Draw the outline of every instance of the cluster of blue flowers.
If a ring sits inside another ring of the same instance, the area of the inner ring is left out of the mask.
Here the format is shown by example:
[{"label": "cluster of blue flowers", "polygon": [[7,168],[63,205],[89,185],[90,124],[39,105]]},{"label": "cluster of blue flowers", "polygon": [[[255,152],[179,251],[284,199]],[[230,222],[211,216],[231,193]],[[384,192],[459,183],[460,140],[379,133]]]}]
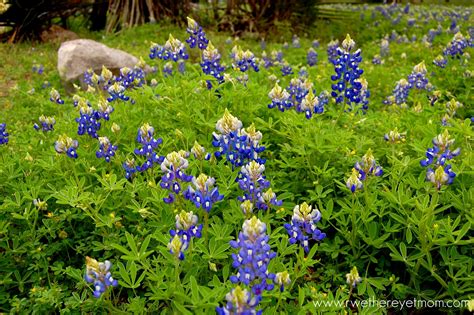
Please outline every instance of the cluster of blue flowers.
[{"label": "cluster of blue flowers", "polygon": [[372,153],[370,148],[362,158],[362,160],[355,163],[351,176],[347,179],[346,185],[351,191],[353,193],[357,190],[361,190],[363,187],[363,181],[367,179],[370,176],[375,176],[377,177],[382,175],[383,171],[382,167],[376,164],[376,161]]},{"label": "cluster of blue flowers", "polygon": [[115,153],[117,149],[117,146],[111,144],[110,140],[106,137],[100,137],[98,138],[99,142],[99,149],[96,153],[97,158],[104,158],[106,162],[110,162],[111,157],[115,156]]},{"label": "cluster of blue flowers", "polygon": [[34,64],[32,67],[32,72],[35,73],[40,74],[40,75],[44,73],[44,66],[41,64]]},{"label": "cluster of blue flowers", "polygon": [[65,103],[64,102],[61,98],[60,94],[59,93],[56,89],[52,88],[50,92],[50,101],[61,105]]},{"label": "cluster of blue flowers", "polygon": [[41,130],[44,132],[48,132],[53,130],[56,122],[54,118],[55,117],[51,117],[42,115],[42,116],[39,117],[39,124],[37,123],[34,124],[34,129],[38,131]]},{"label": "cluster of blue flowers", "polygon": [[327,49],[328,61],[333,64],[335,64],[338,58],[338,53],[337,51],[339,47],[339,42],[336,38],[336,40],[330,41],[328,44]]},{"label": "cluster of blue flowers", "polygon": [[326,234],[320,231],[315,225],[320,221],[321,217],[320,211],[304,202],[303,204],[294,207],[291,223],[283,224],[290,237],[289,240],[290,244],[294,244],[298,242],[307,254],[310,249],[310,240],[321,241],[326,237]]},{"label": "cluster of blue flowers", "polygon": [[463,36],[461,32],[457,32],[454,36],[452,40],[446,47],[443,51],[443,56],[439,55],[432,62],[437,66],[444,69],[448,61],[448,57],[451,57],[453,59],[460,59],[465,53],[465,49],[469,47],[473,47],[473,40],[469,37],[467,38]]},{"label": "cluster of blue flowers", "polygon": [[438,191],[444,185],[448,185],[452,183],[456,175],[452,170],[452,166],[446,162],[461,154],[460,148],[453,150],[450,148],[453,144],[455,140],[450,138],[449,132],[447,130],[435,137],[432,141],[434,146],[432,148],[428,148],[426,152],[426,159],[420,161],[421,166],[428,167],[426,175],[426,179],[434,184]]},{"label": "cluster of blue flowers", "polygon": [[112,265],[110,261],[100,262],[90,257],[86,257],[86,273],[84,276],[85,281],[89,283],[93,283],[94,289],[93,293],[94,297],[99,298],[110,286],[115,287],[118,285],[118,281],[113,278],[111,274],[110,269]]},{"label": "cluster of blue flowers", "polygon": [[67,156],[71,158],[78,158],[77,151],[76,151],[79,145],[78,141],[71,138],[66,135],[61,135],[55,143],[55,149],[57,153],[61,154],[66,153]]},{"label": "cluster of blue flowers", "polygon": [[355,46],[355,42],[347,35],[341,46],[337,48],[338,57],[334,65],[336,74],[331,77],[332,81],[338,81],[332,85],[332,91],[331,95],[336,99],[336,103],[344,105],[345,110],[352,111],[355,105],[360,105],[360,110],[365,111],[368,107],[368,98],[370,95],[367,85],[367,81],[359,79],[363,72],[364,71],[358,67],[362,60],[360,48],[356,52],[351,52]]},{"label": "cluster of blue flowers", "polygon": [[141,60],[138,65],[132,68],[125,67],[120,69],[120,75],[114,79],[115,81],[121,84],[125,89],[129,89],[138,88],[145,84],[145,74],[146,74],[144,69],[145,65],[143,61]]},{"label": "cluster of blue flowers", "polygon": [[[272,206],[279,206],[283,203],[276,199],[276,195],[270,188],[270,183],[264,175],[265,166],[255,161],[252,161],[243,166],[237,179],[239,187],[244,193],[244,196],[238,197],[239,201],[244,202],[249,201],[241,208],[248,217],[253,211],[253,205],[259,210],[268,210]],[[267,191],[263,190],[267,189]]]},{"label": "cluster of blue flowers", "polygon": [[6,124],[4,123],[0,123],[0,145],[7,144],[9,140],[8,135],[9,137],[9,135],[6,130]]},{"label": "cluster of blue flowers", "polygon": [[216,308],[216,313],[219,315],[228,315],[232,314],[251,315],[261,315],[263,311],[261,310],[255,310],[262,298],[261,294],[254,296],[252,293],[245,289],[243,289],[239,286],[238,286],[230,291],[226,296],[227,302],[225,306]]},{"label": "cluster of blue flowers", "polygon": [[230,112],[226,109],[222,118],[216,123],[216,128],[219,133],[213,132],[213,146],[220,149],[213,154],[218,158],[223,157],[234,167],[239,167],[251,160],[254,160],[260,163],[265,163],[265,160],[259,157],[259,154],[263,152],[266,148],[260,144],[262,136],[260,132],[256,131],[254,125],[244,130],[242,127],[242,122],[237,118],[230,114]]},{"label": "cluster of blue flowers", "polygon": [[329,100],[329,96],[326,91],[322,91],[319,96],[315,96],[315,91],[312,87],[312,83],[308,80],[303,80],[299,78],[295,78],[290,81],[290,85],[285,89],[283,89],[276,83],[273,89],[269,92],[268,96],[273,101],[267,107],[272,108],[276,107],[281,111],[289,110],[294,107],[297,112],[305,114],[306,118],[310,119],[315,114],[322,114],[324,111],[324,106],[328,104]]},{"label": "cluster of blue flowers", "polygon": [[153,59],[157,58],[163,60],[171,60],[176,62],[180,59],[186,60],[190,57],[187,53],[185,45],[180,41],[176,39],[170,34],[169,37],[164,46],[159,45],[155,43],[151,45],[149,57]]},{"label": "cluster of blue flowers", "polygon": [[242,230],[239,234],[238,239],[230,242],[231,247],[238,250],[237,254],[232,254],[233,261],[232,266],[237,269],[237,274],[230,277],[232,284],[241,283],[251,288],[252,292],[258,296],[263,294],[264,290],[272,290],[274,287],[273,281],[276,275],[268,272],[268,263],[277,255],[271,249],[268,243],[269,237],[266,233],[266,224],[260,221],[257,217],[253,216],[252,218],[247,220],[243,223]]},{"label": "cluster of blue flowers", "polygon": [[197,46],[200,50],[206,49],[207,46],[209,42],[203,29],[196,21],[191,18],[187,17],[188,23],[188,25],[186,30],[189,35],[191,36],[185,41],[189,44],[190,48],[193,48]]},{"label": "cluster of blue flowers", "polygon": [[204,174],[201,174],[197,177],[192,177],[192,183],[194,187],[188,186],[188,188],[183,194],[186,199],[192,201],[197,208],[201,208],[209,213],[213,205],[224,198],[224,196],[220,194],[217,187],[214,187],[215,179]]},{"label": "cluster of blue flowers", "polygon": [[313,67],[311,66],[315,66],[318,62],[318,54],[312,47],[308,49],[308,53],[306,55],[306,61],[308,62],[308,66]]},{"label": "cluster of blue flowers", "polygon": [[221,64],[221,56],[216,48],[210,42],[207,47],[202,53],[202,58],[201,67],[204,74],[211,75],[216,78],[219,84],[224,83],[224,77],[222,73],[225,69]]},{"label": "cluster of blue flowers", "polygon": [[141,147],[134,150],[135,154],[146,158],[145,162],[141,165],[135,167],[135,161],[132,159],[127,161],[123,163],[123,167],[126,172],[126,178],[130,179],[132,175],[136,172],[143,172],[151,168],[156,164],[160,164],[164,161],[164,157],[160,156],[155,151],[162,142],[161,138],[156,139],[154,136],[154,128],[146,123],[138,129],[137,139],[136,137],[137,142],[141,144]]},{"label": "cluster of blue flowers", "polygon": [[424,61],[415,66],[412,72],[408,77],[409,88],[415,88],[419,90],[431,90],[432,88],[431,84],[429,84],[428,79],[426,76],[427,74],[427,70]]},{"label": "cluster of blue flowers", "polygon": [[187,212],[183,210],[178,214],[176,216],[176,229],[170,230],[171,239],[168,245],[171,254],[178,258],[180,260],[184,260],[184,251],[188,248],[191,241],[193,237],[197,238],[201,238],[202,234],[202,224],[198,224],[198,217],[191,212]]},{"label": "cluster of blue flowers", "polygon": [[161,164],[161,169],[164,174],[161,178],[160,186],[164,189],[170,190],[168,197],[164,197],[163,199],[165,203],[173,203],[182,190],[181,183],[184,182],[191,182],[193,176],[185,174],[184,170],[188,167],[189,164],[186,158],[190,154],[184,151],[177,152],[172,152],[167,155],[164,159]]},{"label": "cluster of blue flowers", "polygon": [[262,57],[263,63],[265,68],[269,68],[275,65],[281,65],[279,64],[283,63],[283,52],[279,51],[273,50],[269,57],[265,51],[262,52]]},{"label": "cluster of blue flowers", "polygon": [[101,124],[98,118],[98,114],[96,112],[91,106],[87,105],[80,106],[80,117],[75,119],[78,124],[78,135],[83,135],[86,133],[93,138],[98,138],[97,132],[100,130]]},{"label": "cluster of blue flowers", "polygon": [[242,72],[246,72],[248,69],[253,68],[255,72],[259,72],[259,69],[255,55],[249,50],[244,51],[238,46],[234,46],[231,53],[231,57],[233,61],[232,64],[234,68],[234,69],[238,69]]},{"label": "cluster of blue flowers", "polygon": [[392,95],[387,98],[384,102],[384,104],[389,105],[395,104],[401,106],[406,106],[406,104],[408,97],[410,89],[410,85],[408,81],[406,79],[402,79],[397,82],[397,83],[392,93]]}]

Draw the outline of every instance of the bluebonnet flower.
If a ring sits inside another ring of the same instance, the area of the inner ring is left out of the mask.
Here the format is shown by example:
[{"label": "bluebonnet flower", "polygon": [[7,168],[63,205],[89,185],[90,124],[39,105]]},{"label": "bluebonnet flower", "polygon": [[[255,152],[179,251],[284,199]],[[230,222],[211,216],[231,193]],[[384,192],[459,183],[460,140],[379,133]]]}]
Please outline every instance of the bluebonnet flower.
[{"label": "bluebonnet flower", "polygon": [[32,67],[32,72],[42,75],[40,74],[43,74],[44,70],[44,66],[41,64],[34,64]]},{"label": "bluebonnet flower", "polygon": [[276,275],[268,272],[268,265],[271,259],[275,257],[276,253],[272,251],[268,243],[269,237],[266,233],[266,224],[262,222],[254,215],[252,218],[247,220],[243,223],[242,230],[239,234],[238,239],[230,242],[231,247],[238,250],[238,254],[232,253],[233,262],[232,266],[238,270],[236,275],[232,275],[229,280],[233,283],[242,283],[251,288],[253,293],[258,296],[262,294],[264,290],[271,291],[274,287],[273,281]]},{"label": "bluebonnet flower", "polygon": [[224,196],[220,194],[217,187],[214,187],[215,179],[204,174],[200,174],[197,178],[195,177],[192,178],[192,183],[194,187],[188,186],[188,188],[183,194],[186,199],[191,200],[195,204],[196,208],[201,208],[209,213],[213,205],[224,198]]},{"label": "bluebonnet flower", "polygon": [[116,82],[110,86],[107,90],[110,95],[107,99],[108,102],[112,102],[117,99],[120,99],[124,101],[128,101],[130,98],[130,97],[125,95],[124,93],[126,89],[125,87],[118,82]]},{"label": "bluebonnet flower", "polygon": [[413,18],[409,18],[407,21],[407,25],[410,27],[414,26],[416,22],[417,21]]},{"label": "bluebonnet flower", "polygon": [[447,164],[447,162],[460,154],[460,148],[453,150],[450,149],[455,140],[450,138],[449,132],[446,129],[444,132],[433,139],[434,146],[426,151],[426,159],[420,161],[421,166],[425,167],[433,164],[433,168],[428,168],[427,170],[426,179],[434,184],[438,190],[444,185],[448,185],[452,183],[456,175],[451,169],[451,165]]},{"label": "bluebonnet flower", "polygon": [[272,108],[277,107],[280,111],[284,112],[287,109],[291,108],[294,105],[289,101],[290,95],[286,89],[281,88],[278,84],[279,83],[275,83],[275,85],[268,95],[272,102],[268,106],[268,108]]},{"label": "bluebonnet flower", "polygon": [[382,62],[380,55],[375,55],[372,60],[372,63],[375,65],[380,65]]},{"label": "bluebonnet flower", "polygon": [[45,89],[51,87],[51,83],[49,81],[45,80],[45,82],[44,80],[41,86],[42,89]]},{"label": "bluebonnet flower", "polygon": [[185,73],[185,61],[183,59],[179,59],[181,60],[178,60],[178,72],[182,74]]},{"label": "bluebonnet flower", "polygon": [[[152,167],[156,164],[161,164],[164,159],[164,157],[158,155],[155,151],[162,142],[161,138],[156,139],[154,136],[154,128],[147,123],[139,128],[136,140],[142,145],[140,148],[136,148],[134,151],[135,154],[146,157],[146,161],[140,166],[135,167],[137,172],[143,172]],[[124,166],[125,169],[128,173],[127,167]]]},{"label": "bluebonnet flower", "polygon": [[133,174],[137,172],[137,170],[134,159],[127,159],[122,165],[126,173],[125,175],[126,179],[131,179],[133,175]]},{"label": "bluebonnet flower", "polygon": [[298,76],[301,78],[307,78],[309,75],[306,67],[301,67],[299,71],[298,72]]},{"label": "bluebonnet flower", "polygon": [[286,43],[283,43],[282,48],[286,50],[287,48],[288,50],[289,46],[288,42],[284,42]]},{"label": "bluebonnet flower", "polygon": [[100,100],[98,104],[98,110],[97,110],[94,112],[96,119],[103,119],[107,121],[110,119],[110,112],[111,114],[114,110],[114,108],[110,105],[108,101],[104,100]]},{"label": "bluebonnet flower", "polygon": [[182,191],[181,182],[190,182],[193,177],[184,173],[184,171],[188,166],[189,164],[186,158],[189,154],[183,150],[178,152],[171,152],[166,156],[161,164],[161,169],[164,174],[161,178],[160,186],[164,189],[170,190],[169,196],[162,199],[167,203],[172,203],[175,201],[176,197]]},{"label": "bluebonnet flower", "polygon": [[338,58],[338,55],[337,50],[339,46],[339,41],[337,40],[332,40],[334,41],[329,42],[327,48],[328,61],[331,63],[335,64]]},{"label": "bluebonnet flower", "polygon": [[360,108],[364,113],[366,112],[368,108],[368,104],[369,100],[368,99],[370,96],[370,92],[368,89],[368,83],[366,79],[364,78],[360,78],[355,80],[354,81],[354,82],[360,84],[360,93],[359,91],[360,99],[360,103],[358,103],[362,106]]},{"label": "bluebonnet flower", "polygon": [[258,72],[259,70],[256,59],[254,55],[250,50],[246,50],[245,52],[238,46],[234,46],[231,53],[231,56],[233,60],[232,66],[233,64],[234,69],[238,69],[242,72],[246,72],[251,66],[253,68],[255,72]]},{"label": "bluebonnet flower", "polygon": [[360,283],[362,280],[362,279],[359,275],[357,268],[357,267],[354,266],[351,270],[350,273],[346,274],[346,283],[350,285],[351,287],[355,288],[359,282]]},{"label": "bluebonnet flower", "polygon": [[175,234],[171,239],[168,245],[168,248],[171,254],[177,258],[175,259],[184,260],[184,251],[188,248],[189,244],[189,243],[184,241],[179,235]]},{"label": "bluebonnet flower", "polygon": [[98,86],[98,85],[100,81],[100,77],[94,72],[92,68],[88,68],[84,73],[83,77],[83,81],[86,85],[94,87],[94,86]]},{"label": "bluebonnet flower", "polygon": [[99,82],[102,86],[103,89],[106,90],[115,82],[115,77],[112,72],[108,68],[103,65],[102,67],[101,74],[99,77]]},{"label": "bluebonnet flower", "polygon": [[64,104],[64,102],[61,98],[59,93],[56,89],[52,88],[50,94],[50,101],[59,104]]},{"label": "bluebonnet flower", "polygon": [[420,90],[424,90],[425,89],[429,91],[430,87],[427,76],[427,70],[424,61],[421,62],[414,67],[412,72],[408,77],[408,82],[410,86],[410,88],[413,87]]},{"label": "bluebonnet flower", "polygon": [[451,169],[451,165],[447,164],[449,165],[443,166],[438,166],[435,171],[431,168],[427,169],[426,179],[434,184],[438,191],[439,190],[440,190],[443,185],[448,185],[452,184],[453,181],[456,176],[456,172],[455,174]]},{"label": "bluebonnet flower", "polygon": [[381,166],[377,165],[374,157],[370,148],[362,158],[362,160],[355,163],[354,167],[361,175],[360,180],[364,180],[370,175],[376,176],[380,176],[383,174],[383,170]]},{"label": "bluebonnet flower", "polygon": [[433,64],[434,64],[439,67],[441,68],[445,68],[447,63],[447,58],[446,60],[443,56],[439,55],[433,60]]},{"label": "bluebonnet flower", "polygon": [[243,158],[249,160],[254,160],[261,164],[265,164],[265,159],[258,156],[265,150],[265,146],[261,145],[262,136],[261,132],[256,130],[255,125],[252,123],[250,126],[241,130],[241,136],[246,137],[244,145],[241,147],[237,147]]},{"label": "bluebonnet flower", "polygon": [[449,117],[453,117],[456,113],[456,112],[459,108],[463,107],[463,104],[457,101],[455,100],[457,99],[452,98],[446,105],[446,113]]},{"label": "bluebonnet flower", "polygon": [[406,79],[402,79],[397,82],[397,83],[392,93],[392,95],[387,98],[384,102],[384,104],[391,105],[391,104],[395,104],[401,106],[405,106],[407,101],[410,89],[410,85],[408,81]]},{"label": "bluebonnet flower", "polygon": [[263,37],[260,42],[260,46],[262,50],[265,50],[267,45],[265,40]]},{"label": "bluebonnet flower", "polygon": [[301,103],[305,97],[309,92],[312,89],[313,85],[308,79],[303,80],[300,78],[292,78],[289,85],[287,88],[287,90],[289,93],[288,103],[292,105],[288,107],[294,106],[297,112],[302,112],[300,107]]},{"label": "bluebonnet flower", "polygon": [[115,287],[118,285],[118,281],[113,278],[111,274],[110,269],[112,265],[110,261],[100,262],[90,257],[86,257],[86,273],[84,277],[85,281],[89,283],[93,283],[94,287],[94,297],[99,298],[110,286]]},{"label": "bluebonnet flower", "polygon": [[264,50],[262,53],[262,59],[264,67],[267,69],[270,67],[272,67],[274,64],[274,59],[273,61],[272,57],[268,57],[267,53]]},{"label": "bluebonnet flower", "polygon": [[139,63],[131,69],[127,67],[120,68],[120,75],[114,80],[120,83],[125,89],[129,89],[141,87],[145,82],[145,65],[144,60],[140,59]]},{"label": "bluebonnet flower", "polygon": [[318,55],[316,51],[312,48],[309,48],[308,52],[307,53],[307,62],[310,67],[316,65],[318,60]]},{"label": "bluebonnet flower", "polygon": [[295,33],[292,38],[292,46],[295,48],[299,48],[301,47],[300,40],[300,39]]},{"label": "bluebonnet flower", "polygon": [[323,107],[321,103],[320,104],[319,97],[315,95],[311,89],[309,92],[302,101],[300,106],[300,110],[305,113],[306,118],[309,119],[314,115],[312,114],[322,114],[324,111],[324,105]]},{"label": "bluebonnet flower", "polygon": [[276,273],[275,278],[275,285],[276,283],[279,287],[280,289],[280,293],[284,291],[284,287],[289,285],[291,282],[291,280],[287,271],[283,271],[283,272]]},{"label": "bluebonnet flower", "polygon": [[389,41],[385,38],[383,40],[382,38],[380,49],[380,55],[381,57],[385,57],[388,56],[389,52],[389,45],[390,45]]},{"label": "bluebonnet flower", "polygon": [[6,124],[4,123],[0,123],[0,145],[7,144],[9,140],[8,138],[9,134],[6,131]]},{"label": "bluebonnet flower", "polygon": [[271,55],[273,61],[274,59],[274,62],[279,62],[279,63],[283,62],[283,52],[281,51],[272,50]]},{"label": "bluebonnet flower", "polygon": [[270,187],[270,183],[263,174],[265,168],[264,164],[261,164],[256,161],[252,161],[242,167],[241,171],[237,180],[240,189],[244,191],[244,196],[238,197],[239,201],[243,202],[247,200],[251,201],[253,205],[255,205],[258,210],[267,210],[272,206],[279,206],[283,203],[276,199],[276,194],[270,189],[264,192],[264,189],[268,189]]},{"label": "bluebonnet flower", "polygon": [[96,153],[97,158],[103,158],[107,161],[105,162],[110,162],[111,157],[115,156],[115,153],[117,149],[117,146],[111,144],[110,140],[106,137],[100,137],[98,138],[99,142],[99,146],[100,145],[99,149]]},{"label": "bluebonnet flower", "polygon": [[190,56],[187,54],[185,45],[180,41],[176,39],[170,34],[169,37],[164,46],[159,45],[155,43],[151,45],[149,57],[152,59],[158,58],[164,60],[172,60],[176,62],[180,59],[187,60]]},{"label": "bluebonnet flower", "polygon": [[359,65],[362,60],[360,49],[352,53],[351,50],[355,47],[355,43],[348,34],[346,38],[343,42],[341,47],[336,48],[339,57],[334,64],[336,75],[331,76],[332,81],[338,81],[331,86],[333,90],[331,94],[336,100],[336,104],[343,103],[345,109],[349,111],[353,111],[353,106],[360,104],[363,98],[365,97],[365,99],[362,103],[363,110],[366,105],[368,94],[362,83],[358,80],[363,72],[359,67]]},{"label": "bluebonnet flower", "polygon": [[202,50],[206,48],[209,42],[209,41],[206,37],[206,35],[202,28],[196,21],[191,18],[187,17],[188,23],[188,25],[186,30],[189,35],[190,33],[190,37],[185,41],[189,44],[190,48],[193,48],[197,46],[198,48]]},{"label": "bluebonnet flower", "polygon": [[281,68],[282,76],[292,75],[293,74],[293,70],[290,64],[286,61],[285,61],[281,64]]},{"label": "bluebonnet flower", "polygon": [[445,166],[446,162],[452,159],[460,154],[460,147],[452,151],[450,148],[454,142],[454,139],[450,139],[449,133],[446,129],[443,133],[433,138],[432,142],[434,146],[428,149],[426,153],[426,159],[420,161],[421,166],[425,167],[432,164],[436,165]]},{"label": "bluebonnet flower", "polygon": [[170,230],[171,239],[169,245],[170,252],[176,256],[181,260],[185,259],[184,258],[184,251],[188,248],[191,241],[193,237],[201,238],[202,234],[202,224],[198,224],[198,217],[191,212],[187,212],[183,210],[175,216],[176,220],[175,231],[174,229]]},{"label": "bluebonnet flower", "polygon": [[205,74],[214,76],[217,80],[219,84],[224,83],[224,78],[222,73],[225,69],[221,64],[221,56],[216,48],[210,42],[206,49],[202,53],[202,59],[201,66],[202,70]]},{"label": "bluebonnet flower", "polygon": [[41,115],[39,118],[39,124],[35,123],[34,125],[34,129],[38,131],[41,130],[45,132],[52,131],[56,122],[54,118],[54,117],[47,116]]},{"label": "bluebonnet flower", "polygon": [[384,136],[384,140],[391,143],[398,143],[405,142],[406,137],[406,133],[400,133],[396,127],[395,129],[390,131],[386,134]]},{"label": "bluebonnet flower", "polygon": [[78,148],[79,144],[77,140],[74,140],[66,135],[61,135],[55,143],[55,148],[56,152],[60,154],[65,153],[70,157],[73,158],[77,158],[78,157],[76,149]]},{"label": "bluebonnet flower", "polygon": [[250,127],[247,131],[242,130],[242,122],[237,118],[230,114],[230,112],[226,109],[222,118],[216,123],[216,128],[219,133],[213,133],[213,146],[220,149],[213,154],[218,158],[225,156],[227,161],[234,167],[242,166],[246,161],[255,159],[256,157],[260,162],[264,163],[264,160],[258,159],[258,154],[265,149],[258,144],[261,138],[261,134]]},{"label": "bluebonnet flower", "polygon": [[346,182],[346,186],[350,189],[352,193],[355,193],[356,190],[360,190],[363,189],[363,184],[361,180],[362,175],[357,169],[353,168],[352,171],[351,175]]},{"label": "bluebonnet flower", "polygon": [[164,77],[172,76],[173,72],[173,64],[170,62],[168,62],[164,64],[163,69],[163,73]]},{"label": "bluebonnet flower", "polygon": [[257,307],[262,298],[261,295],[252,296],[254,295],[252,293],[238,286],[227,294],[226,297],[227,302],[225,306],[216,308],[216,313],[219,315],[262,315],[262,310],[257,311],[255,308]]},{"label": "bluebonnet flower", "polygon": [[454,36],[452,40],[447,46],[442,53],[446,56],[450,56],[453,58],[458,58],[464,54],[464,50],[469,46],[468,44],[468,40],[462,35],[463,34],[459,32],[454,35]]},{"label": "bluebonnet flower", "polygon": [[286,230],[290,237],[289,241],[291,245],[298,242],[300,246],[302,246],[305,252],[308,253],[310,249],[309,248],[309,240],[319,241],[323,240],[326,236],[326,234],[320,231],[315,225],[320,221],[321,217],[321,213],[317,208],[313,208],[305,202],[303,204],[295,206],[293,212],[291,223],[283,224]]},{"label": "bluebonnet flower", "polygon": [[319,40],[315,39],[317,40],[313,40],[312,45],[313,48],[319,48],[320,46]]},{"label": "bluebonnet flower", "polygon": [[205,148],[200,145],[197,141],[195,141],[193,147],[191,148],[191,152],[197,160],[209,160],[211,156],[210,153],[206,152]]},{"label": "bluebonnet flower", "polygon": [[91,106],[85,105],[80,107],[80,117],[75,119],[78,124],[78,135],[82,135],[86,133],[94,138],[98,138],[97,131],[101,128],[101,124],[98,120],[95,110]]}]

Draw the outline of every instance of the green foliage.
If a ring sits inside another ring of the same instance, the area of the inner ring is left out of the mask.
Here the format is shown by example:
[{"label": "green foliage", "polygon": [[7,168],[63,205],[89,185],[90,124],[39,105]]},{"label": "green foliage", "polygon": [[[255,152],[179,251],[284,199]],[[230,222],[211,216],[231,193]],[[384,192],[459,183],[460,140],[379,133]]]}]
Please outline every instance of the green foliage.
[{"label": "green foliage", "polygon": [[[179,264],[168,251],[169,231],[175,224],[175,214],[182,209],[195,212],[203,223],[204,213],[189,202],[178,205],[166,205],[162,199],[166,194],[159,184],[161,173],[158,167],[129,181],[125,180],[122,164],[138,145],[135,140],[137,129],[144,123],[149,122],[163,141],[158,153],[192,149],[195,140],[212,152],[211,141],[216,122],[227,108],[248,127],[253,123],[262,133],[265,146],[266,174],[283,206],[266,213],[258,213],[258,217],[267,224],[271,247],[278,255],[270,264],[270,272],[288,271],[292,282],[281,294],[277,289],[264,293],[260,309],[269,314],[343,313],[351,310],[337,301],[375,299],[473,300],[473,213],[474,203],[472,138],[472,78],[465,75],[472,70],[472,60],[464,65],[453,59],[443,71],[430,63],[453,36],[445,32],[436,38],[431,49],[417,42],[410,44],[390,44],[390,54],[383,65],[375,66],[369,62],[379,51],[380,39],[393,28],[390,21],[380,20],[380,24],[352,36],[362,49],[364,76],[369,83],[371,95],[368,114],[343,113],[331,100],[324,113],[308,120],[301,114],[268,109],[268,93],[275,84],[267,78],[272,74],[280,78],[280,86],[287,86],[290,78],[281,76],[279,68],[263,69],[257,73],[250,72],[247,87],[235,81],[222,84],[217,93],[203,88],[205,78],[197,64],[187,64],[187,72],[164,78],[160,72],[149,76],[158,80],[157,87],[147,86],[129,93],[137,104],[115,102],[111,120],[103,123],[100,133],[119,145],[117,153],[110,164],[96,158],[97,142],[89,137],[76,135],[78,111],[65,96],[66,105],[57,105],[49,101],[49,89],[40,88],[46,79],[59,90],[59,79],[55,69],[55,49],[50,46],[0,46],[7,80],[14,83],[1,101],[1,122],[6,122],[11,141],[0,148],[0,312],[35,313],[200,314],[214,313],[217,306],[224,304],[225,296],[234,286],[228,278],[233,274],[230,241],[236,238],[244,220],[237,198],[241,193],[235,180],[239,172],[220,160],[199,161],[191,157],[188,173],[197,176],[201,171],[216,178],[216,184],[225,198],[214,206],[209,217],[208,238],[195,239]],[[452,163],[457,176],[452,184],[438,191],[425,178],[425,170],[419,163],[434,137],[447,128],[462,152]],[[293,206],[306,201],[321,210],[322,220],[317,226],[328,235],[320,244],[313,244],[307,256],[297,244],[290,244],[283,224],[290,221]],[[441,93],[440,99],[431,107],[425,95],[409,96],[410,109],[382,105],[382,101],[391,93],[396,81],[407,76],[415,64],[426,60],[431,82]],[[164,42],[169,32],[184,41],[186,32],[174,28],[147,25],[104,38],[106,44],[127,50],[146,59],[150,42]],[[119,282],[119,287],[111,288],[98,300],[92,296],[93,288],[83,280],[86,256],[113,262],[112,273]],[[354,164],[370,147],[384,171],[383,177],[370,178],[364,184],[364,190],[352,195],[344,184]],[[330,90],[333,70],[322,44],[318,51],[319,64],[307,71],[317,91]],[[80,141],[77,161],[55,153],[54,143],[63,132]],[[313,38],[301,38],[301,49],[290,48],[283,53],[295,70],[306,63],[306,52]],[[57,123],[52,133],[44,134],[35,131],[32,126],[42,114],[55,116]],[[446,103],[453,97],[464,105],[446,128],[441,125]],[[208,34],[228,65],[230,45],[225,44],[226,35]],[[389,145],[382,136],[395,128],[406,133],[406,142]],[[356,289],[350,289],[344,276],[354,267],[358,268],[362,280]],[[431,21],[413,31],[420,38],[437,24]],[[34,63],[44,63],[45,73],[40,76],[29,71]],[[259,54],[257,42],[242,40],[239,44]],[[99,95],[81,91],[80,95],[96,105]],[[386,309],[360,308],[362,314],[387,313]],[[34,206],[35,198],[47,202],[45,207]],[[110,131],[113,122],[122,128],[117,134]],[[267,51],[280,48],[280,44],[268,43]],[[200,62],[199,56],[193,51],[191,62]],[[162,69],[164,62],[149,61]],[[404,25],[394,27],[402,34]],[[461,23],[463,33],[469,21]],[[232,78],[241,74],[230,70]]]}]

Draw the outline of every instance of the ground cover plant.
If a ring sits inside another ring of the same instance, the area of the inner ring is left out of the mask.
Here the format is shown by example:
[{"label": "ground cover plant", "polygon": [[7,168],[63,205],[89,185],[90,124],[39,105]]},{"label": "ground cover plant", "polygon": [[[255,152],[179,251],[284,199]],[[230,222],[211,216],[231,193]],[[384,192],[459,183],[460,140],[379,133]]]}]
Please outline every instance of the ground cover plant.
[{"label": "ground cover plant", "polygon": [[18,313],[83,313],[244,314],[373,313],[432,311],[427,305],[408,308],[357,305],[362,300],[433,300],[456,301],[453,308],[435,306],[439,311],[456,313],[472,311],[474,297],[472,224],[474,203],[472,138],[473,126],[472,7],[358,6],[337,6],[337,10],[351,12],[354,32],[349,34],[335,28],[333,41],[319,39],[318,33],[283,36],[282,40],[240,39],[204,30],[191,18],[186,29],[160,25],[146,25],[102,38],[102,42],[143,57],[138,65],[115,74],[104,67],[100,73],[85,72],[83,86],[77,86],[74,94],[66,95],[55,68],[56,48],[50,44],[2,46],[3,71],[8,82],[2,84],[2,110],[0,118],[0,311]]}]

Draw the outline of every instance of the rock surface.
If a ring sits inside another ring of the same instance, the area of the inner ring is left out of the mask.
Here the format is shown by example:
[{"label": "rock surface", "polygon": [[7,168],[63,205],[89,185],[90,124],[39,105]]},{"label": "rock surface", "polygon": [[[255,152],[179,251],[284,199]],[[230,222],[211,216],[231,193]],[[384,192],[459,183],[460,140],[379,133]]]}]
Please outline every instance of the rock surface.
[{"label": "rock surface", "polygon": [[120,50],[111,48],[105,45],[95,41],[86,39],[79,39],[62,43],[58,51],[58,61],[57,68],[62,81],[67,85],[71,85],[74,81],[78,80],[82,81],[83,73],[91,67],[96,73],[100,74],[103,65],[114,73],[118,73],[119,69],[123,67],[133,68],[139,60],[132,55]]}]

